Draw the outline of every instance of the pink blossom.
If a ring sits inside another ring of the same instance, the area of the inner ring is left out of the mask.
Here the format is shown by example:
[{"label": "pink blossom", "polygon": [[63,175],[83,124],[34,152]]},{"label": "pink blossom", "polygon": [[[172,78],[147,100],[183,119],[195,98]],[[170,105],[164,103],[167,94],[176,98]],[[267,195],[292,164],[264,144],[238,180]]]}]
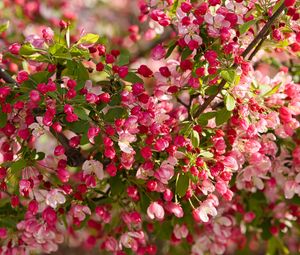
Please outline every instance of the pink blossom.
[{"label": "pink blossom", "polygon": [[184,215],[183,209],[182,208],[180,204],[178,204],[171,202],[169,202],[164,205],[166,206],[164,206],[167,211],[173,214],[178,218],[182,218]]},{"label": "pink blossom", "polygon": [[196,221],[208,222],[209,220],[208,214],[209,216],[210,214],[213,218],[214,217],[217,215],[217,211],[214,205],[213,204],[212,200],[208,199],[201,203],[201,204],[197,209],[193,210],[193,216]]},{"label": "pink blossom", "polygon": [[163,207],[157,202],[152,202],[149,206],[147,210],[147,214],[150,219],[155,219],[155,218],[159,220],[163,220],[164,218],[165,213]]},{"label": "pink blossom", "polygon": [[161,44],[158,44],[151,52],[151,56],[153,60],[162,60],[160,59],[164,58],[165,54],[166,54],[166,50],[164,48]]},{"label": "pink blossom", "polygon": [[49,27],[48,27],[44,29],[43,28],[42,32],[43,38],[46,39],[44,40],[48,42],[53,40],[54,35],[54,31]]},{"label": "pink blossom", "polygon": [[158,179],[161,182],[165,184],[167,184],[170,179],[174,176],[174,167],[171,165],[167,163],[162,163],[161,167],[154,173],[154,177]]},{"label": "pink blossom", "polygon": [[87,206],[79,205],[75,205],[71,207],[70,214],[75,218],[81,222],[86,218],[86,215],[91,215],[91,211],[89,207]]},{"label": "pink blossom", "polygon": [[173,231],[174,234],[177,239],[181,239],[186,238],[189,232],[187,226],[183,224],[183,225],[180,226],[179,224],[176,224]]},{"label": "pink blossom", "polygon": [[100,181],[101,180],[104,178],[103,164],[101,162],[94,160],[86,160],[83,165],[82,168],[84,175],[85,176],[89,174],[94,173],[97,177]]},{"label": "pink blossom", "polygon": [[64,191],[59,189],[54,189],[49,192],[48,193],[46,197],[46,204],[50,206],[55,209],[58,205],[64,204],[66,201],[66,199],[64,195]]}]

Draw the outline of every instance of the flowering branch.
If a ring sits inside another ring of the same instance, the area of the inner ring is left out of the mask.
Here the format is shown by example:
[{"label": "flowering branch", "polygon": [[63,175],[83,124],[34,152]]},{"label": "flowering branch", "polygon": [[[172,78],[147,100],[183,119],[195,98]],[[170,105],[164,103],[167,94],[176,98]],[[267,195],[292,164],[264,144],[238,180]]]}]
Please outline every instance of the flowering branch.
[{"label": "flowering branch", "polygon": [[[73,148],[69,145],[68,140],[64,135],[60,133],[56,133],[51,127],[50,130],[54,137],[56,137],[59,142],[61,143],[65,150],[65,153],[67,157],[67,161],[69,165],[74,167],[82,165],[85,160],[86,160],[81,153],[80,150]],[[13,84],[17,85],[18,84],[2,67],[0,70],[0,76],[3,80],[9,84]],[[59,65],[58,64],[57,79],[60,80],[61,74],[61,73],[63,69],[63,66]],[[39,109],[35,109],[35,113],[36,111],[39,115]]]},{"label": "flowering branch", "polygon": [[[248,46],[242,54],[241,57],[246,58],[249,53],[254,49],[253,53],[250,56],[247,60],[251,60],[255,54],[256,54],[264,39],[267,35],[270,30],[270,28],[275,21],[283,11],[285,9],[285,5],[281,4],[280,6],[267,22],[262,29],[258,34]],[[209,96],[196,112],[193,118],[195,118],[199,117],[215,98],[222,90],[226,84],[226,80],[222,79],[218,86],[217,91],[214,95]],[[238,66],[235,64],[232,66],[234,68]],[[259,43],[257,47],[255,49],[256,44]]]}]

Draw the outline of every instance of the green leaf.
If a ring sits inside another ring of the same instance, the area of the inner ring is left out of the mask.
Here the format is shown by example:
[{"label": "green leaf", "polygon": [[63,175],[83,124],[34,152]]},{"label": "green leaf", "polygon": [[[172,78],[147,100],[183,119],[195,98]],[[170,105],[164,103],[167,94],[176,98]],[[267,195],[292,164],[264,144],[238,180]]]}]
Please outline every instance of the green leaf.
[{"label": "green leaf", "polygon": [[251,20],[243,24],[239,27],[239,30],[240,34],[243,34],[247,32],[250,28],[250,27],[256,23],[256,22],[255,18],[254,20]]},{"label": "green leaf", "polygon": [[192,52],[193,51],[188,48],[185,48],[182,53],[181,56],[181,60],[184,60],[191,55]]},{"label": "green leaf", "polygon": [[144,193],[142,189],[139,189],[140,199],[140,207],[142,212],[146,213],[147,211],[147,209],[151,201],[149,197]]},{"label": "green leaf", "polygon": [[122,181],[120,176],[117,176],[109,178],[109,181],[111,189],[111,194],[114,196],[118,196],[124,192],[125,190],[125,183],[123,182]]},{"label": "green leaf", "polygon": [[189,135],[192,129],[192,123],[188,121],[185,121],[180,123],[181,127],[179,132],[181,133],[179,134],[182,134],[186,136],[190,136]]},{"label": "green leaf", "polygon": [[144,81],[138,76],[134,73],[133,72],[129,72],[125,78],[123,79],[126,81],[133,83],[139,83],[137,82],[141,83]]},{"label": "green leaf", "polygon": [[[159,240],[170,240],[171,234],[172,236],[173,229],[172,224],[168,221],[165,221],[161,222],[156,222],[155,225],[154,230],[155,228],[155,235],[158,239]],[[174,254],[172,253],[167,253],[170,254]]]},{"label": "green leaf", "polygon": [[80,118],[78,119],[85,120],[90,120],[90,116],[89,118],[88,114],[84,108],[79,107],[75,107],[74,109],[74,113]]},{"label": "green leaf", "polygon": [[[41,71],[43,72],[39,72],[34,74],[29,77],[37,83],[44,83],[48,82],[48,80],[51,76],[52,74],[46,71]],[[30,80],[27,82],[33,83]]]},{"label": "green leaf", "polygon": [[62,44],[54,44],[49,47],[49,53],[54,57],[60,59],[66,59],[70,60],[72,59],[68,49]]},{"label": "green leaf", "polygon": [[90,33],[80,38],[78,42],[77,41],[76,45],[81,44],[93,44],[97,42],[99,40],[100,36],[96,34],[94,34]]},{"label": "green leaf", "polygon": [[2,128],[6,126],[7,120],[7,114],[2,112],[2,108],[0,105],[0,128]]},{"label": "green leaf", "polygon": [[194,148],[195,148],[199,147],[200,141],[199,133],[197,131],[193,130],[192,129],[191,136],[191,141]]},{"label": "green leaf", "polygon": [[67,68],[63,71],[63,75],[70,76],[74,78],[79,82],[81,81],[85,81],[89,79],[89,74],[87,70],[81,62],[69,61],[67,61]]},{"label": "green leaf", "polygon": [[207,158],[211,158],[215,155],[214,154],[208,151],[201,151],[200,154],[200,156]]},{"label": "green leaf", "polygon": [[39,52],[40,52],[40,50],[33,47],[30,43],[25,43],[27,44],[22,45],[19,52],[21,54],[19,55],[26,56],[30,56]]},{"label": "green leaf", "polygon": [[20,159],[16,161],[11,164],[10,167],[12,174],[14,174],[26,167],[27,163],[25,159]]},{"label": "green leaf", "polygon": [[278,1],[272,9],[272,13],[275,13],[282,4],[284,1],[285,0],[282,0]]},{"label": "green leaf", "polygon": [[261,225],[259,226],[261,226],[263,230],[261,236],[263,240],[267,240],[271,238],[272,236],[272,235],[269,230],[271,226],[271,220],[272,219],[269,218],[265,219]]},{"label": "green leaf", "polygon": [[236,103],[236,101],[233,96],[229,93],[227,93],[224,97],[226,109],[229,111],[230,111],[234,110]]},{"label": "green leaf", "polygon": [[117,108],[113,108],[109,109],[107,113],[105,114],[104,119],[107,122],[114,122],[116,119],[124,117],[125,113],[126,115],[126,110],[124,108],[118,107]]},{"label": "green leaf", "polygon": [[121,95],[122,94],[118,93],[114,95],[113,95],[109,103],[110,106],[120,105],[121,101]]},{"label": "green leaf", "polygon": [[277,250],[277,241],[275,237],[271,237],[268,241],[267,251],[266,255],[275,255]]},{"label": "green leaf", "polygon": [[180,174],[178,179],[176,183],[176,194],[177,194],[181,197],[183,197],[186,193],[187,190],[189,186],[189,178],[187,174]]},{"label": "green leaf", "polygon": [[121,52],[121,53],[118,60],[118,66],[121,66],[129,64],[130,60],[130,57],[128,52]]},{"label": "green leaf", "polygon": [[218,126],[228,121],[231,116],[232,113],[225,108],[224,108],[220,110],[216,113],[216,125]]},{"label": "green leaf", "polygon": [[233,84],[235,80],[236,72],[235,70],[230,69],[228,70],[222,70],[220,73],[221,77],[227,81],[228,83]]},{"label": "green leaf", "polygon": [[202,113],[197,120],[197,123],[204,126],[205,125],[207,125],[209,119],[211,119],[215,117],[216,113],[217,112],[205,112],[207,113]]},{"label": "green leaf", "polygon": [[0,33],[4,32],[8,29],[9,25],[9,21],[6,21],[6,22],[0,25]]},{"label": "green leaf", "polygon": [[205,94],[210,95],[216,95],[218,90],[218,86],[213,85],[215,86],[210,86],[205,90]]},{"label": "green leaf", "polygon": [[268,97],[276,93],[279,89],[281,85],[281,83],[279,83],[279,84],[275,86],[270,90],[266,92],[266,93],[261,96],[263,97]]},{"label": "green leaf", "polygon": [[174,14],[175,16],[176,12],[179,2],[179,0],[175,0],[170,10],[170,12],[173,16]]},{"label": "green leaf", "polygon": [[43,152],[37,152],[35,156],[35,160],[40,161],[38,160],[43,160],[45,157],[45,153]]},{"label": "green leaf", "polygon": [[71,47],[70,50],[70,52],[71,56],[75,58],[76,57],[82,57],[86,59],[87,61],[90,57],[90,54],[88,50],[87,49],[83,49],[75,47]]},{"label": "green leaf", "polygon": [[177,42],[175,41],[173,41],[170,45],[165,56],[165,59],[167,59],[172,53],[177,45]]}]

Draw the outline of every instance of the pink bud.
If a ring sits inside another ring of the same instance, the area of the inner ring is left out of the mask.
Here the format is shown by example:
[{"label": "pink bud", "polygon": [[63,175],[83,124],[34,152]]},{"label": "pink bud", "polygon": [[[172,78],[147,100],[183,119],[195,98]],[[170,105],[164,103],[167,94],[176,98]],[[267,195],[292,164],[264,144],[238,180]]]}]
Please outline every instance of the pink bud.
[{"label": "pink bud", "polygon": [[123,66],[119,67],[118,73],[120,77],[121,78],[125,78],[127,76],[128,72],[128,67],[126,66]]},{"label": "pink bud", "polygon": [[138,68],[137,72],[141,75],[145,77],[150,77],[154,74],[153,73],[146,65],[142,65]]},{"label": "pink bud", "polygon": [[49,41],[53,40],[54,35],[54,31],[49,27],[48,27],[42,30],[43,39],[44,37],[45,41]]},{"label": "pink bud", "polygon": [[183,12],[187,13],[191,11],[192,7],[191,3],[187,2],[183,2],[180,7]]},{"label": "pink bud", "polygon": [[35,90],[31,90],[33,91],[30,91],[29,96],[30,96],[30,100],[35,103],[39,102],[41,100],[39,91]]},{"label": "pink bud", "polygon": [[36,215],[38,211],[38,202],[36,200],[32,200],[28,205],[28,210],[34,215]]},{"label": "pink bud", "polygon": [[61,145],[59,145],[55,147],[54,154],[55,156],[59,156],[64,154],[65,152],[65,150],[63,146]]},{"label": "pink bud", "polygon": [[249,212],[245,213],[245,214],[243,218],[246,223],[248,223],[252,222],[255,218],[256,216],[254,212]]},{"label": "pink bud", "polygon": [[22,71],[18,72],[16,79],[16,80],[18,83],[22,83],[28,80],[29,76],[27,72],[25,71]]},{"label": "pink bud", "polygon": [[106,166],[106,170],[109,175],[113,177],[114,176],[116,176],[117,170],[116,166],[112,163],[111,163]]},{"label": "pink bud", "polygon": [[19,197],[15,195],[14,195],[12,196],[11,197],[11,206],[14,208],[19,206],[20,200],[19,202]]},{"label": "pink bud", "polygon": [[173,197],[173,193],[170,189],[166,189],[163,194],[163,196],[164,200],[168,202],[171,201],[172,201]]},{"label": "pink bud", "polygon": [[162,45],[160,44],[158,45],[152,50],[151,55],[152,59],[155,60],[160,60],[164,58],[166,53],[166,51]]},{"label": "pink bud", "polygon": [[5,239],[7,236],[7,232],[6,228],[2,228],[1,226],[0,231],[0,237],[1,239]]},{"label": "pink bud", "polygon": [[55,225],[57,221],[57,216],[55,210],[50,207],[48,207],[43,211],[42,216],[46,223],[51,226]]},{"label": "pink bud", "polygon": [[13,44],[8,47],[10,48],[8,48],[11,54],[18,55],[21,47],[22,46],[18,43],[13,43]]}]

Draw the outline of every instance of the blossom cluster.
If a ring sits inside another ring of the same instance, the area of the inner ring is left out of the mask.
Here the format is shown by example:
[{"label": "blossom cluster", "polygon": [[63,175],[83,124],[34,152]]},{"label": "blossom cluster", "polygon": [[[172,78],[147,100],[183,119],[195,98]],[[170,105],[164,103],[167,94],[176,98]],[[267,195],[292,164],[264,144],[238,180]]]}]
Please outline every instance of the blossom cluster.
[{"label": "blossom cluster", "polygon": [[[149,59],[139,59],[124,47],[116,48],[104,43],[98,34],[84,33],[79,36],[71,36],[72,30],[69,22],[62,20],[33,34],[27,35],[23,42],[8,43],[2,54],[0,89],[0,230],[1,254],[29,254],[33,252],[52,253],[63,243],[88,249],[96,249],[116,255],[131,254],[181,253],[197,255],[233,253],[237,250],[249,254],[265,248],[271,254],[287,250],[296,254],[300,251],[297,229],[300,222],[300,101],[299,72],[292,73],[294,66],[287,66],[286,61],[295,59],[300,53],[300,13],[296,1],[292,0],[266,2],[234,0],[184,1],[172,0],[162,1],[138,1],[140,22],[149,24],[148,32],[131,25],[128,31],[128,37],[134,45],[140,37],[155,37],[156,31],[170,36],[150,47]],[[276,75],[272,75],[259,67],[260,62],[271,61],[271,53],[282,58],[276,64]]]}]

